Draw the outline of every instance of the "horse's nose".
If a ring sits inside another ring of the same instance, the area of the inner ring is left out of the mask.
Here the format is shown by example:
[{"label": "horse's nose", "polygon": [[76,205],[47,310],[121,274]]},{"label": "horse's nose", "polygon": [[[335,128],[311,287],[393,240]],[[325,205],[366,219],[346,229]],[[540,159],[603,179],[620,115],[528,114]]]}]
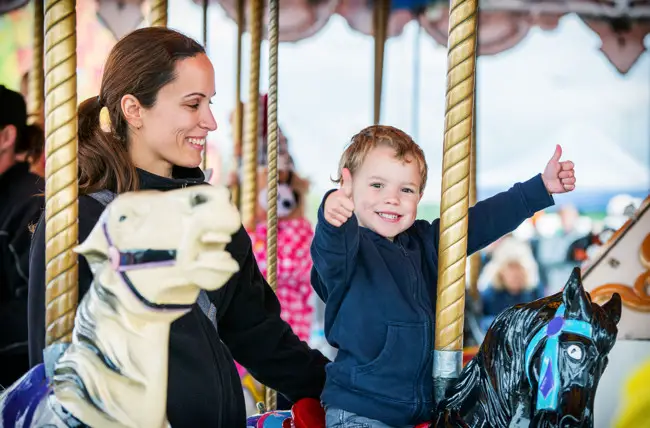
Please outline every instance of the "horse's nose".
[{"label": "horse's nose", "polygon": [[209,201],[208,200],[207,196],[201,193],[195,193],[197,194],[193,194],[190,198],[190,204],[193,208],[205,203]]}]

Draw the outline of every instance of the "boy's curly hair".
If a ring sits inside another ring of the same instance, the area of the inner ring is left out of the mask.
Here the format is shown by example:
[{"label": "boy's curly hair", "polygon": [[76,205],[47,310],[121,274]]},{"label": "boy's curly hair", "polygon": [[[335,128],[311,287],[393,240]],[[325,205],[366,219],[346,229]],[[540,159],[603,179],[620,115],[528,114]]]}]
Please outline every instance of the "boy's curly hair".
[{"label": "boy's curly hair", "polygon": [[342,155],[339,163],[338,172],[338,178],[331,180],[335,183],[340,184],[342,179],[342,172],[343,168],[349,169],[352,176],[360,168],[370,150],[378,146],[386,146],[395,150],[395,155],[396,159],[406,162],[411,162],[411,156],[418,163],[421,179],[420,193],[423,193],[427,180],[428,168],[423,151],[413,140],[410,136],[401,130],[392,126],[380,125],[374,125],[365,128],[351,138],[350,143]]}]

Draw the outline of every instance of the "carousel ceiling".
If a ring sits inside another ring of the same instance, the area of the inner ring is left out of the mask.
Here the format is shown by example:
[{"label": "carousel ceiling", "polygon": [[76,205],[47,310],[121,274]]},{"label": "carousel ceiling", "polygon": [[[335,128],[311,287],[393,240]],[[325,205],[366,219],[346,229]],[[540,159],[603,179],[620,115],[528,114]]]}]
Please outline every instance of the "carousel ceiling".
[{"label": "carousel ceiling", "polygon": [[[479,21],[479,55],[494,55],[513,47],[523,40],[533,27],[549,30],[555,29],[561,16],[571,13],[577,13],[586,25],[599,36],[602,42],[601,50],[620,73],[627,73],[645,50],[643,39],[650,31],[650,0],[480,0],[481,11]],[[334,14],[342,16],[354,30],[369,35],[373,33],[372,2],[357,0],[281,0],[280,5],[280,41],[293,42],[308,38],[322,29]],[[446,45],[448,30],[448,2],[417,0],[393,0],[391,14],[388,25],[388,37],[400,35],[409,22],[417,20],[426,32],[439,44]],[[221,5],[231,19],[236,20],[237,0],[210,0]],[[204,0],[192,0],[199,5]]]},{"label": "carousel ceiling", "polygon": [[[555,29],[561,16],[575,12],[588,27],[600,37],[602,52],[621,74],[627,73],[645,50],[644,39],[650,32],[650,0],[480,0],[481,11],[479,21],[479,55],[494,55],[513,47],[523,40],[533,27],[549,30]],[[373,33],[372,2],[365,0],[281,0],[280,5],[280,42],[294,42],[310,37],[322,29],[333,15],[338,14],[346,20],[352,29],[368,35]],[[448,2],[421,0],[393,0],[387,29],[389,38],[399,35],[410,21],[417,20],[428,35],[441,45],[446,45],[448,29]],[[118,38],[137,27],[142,20],[142,0],[96,0],[98,4],[98,17],[109,30]],[[221,5],[231,19],[236,20],[237,0],[208,0]],[[25,5],[28,0],[0,0],[0,15]],[[191,0],[201,5],[205,0]]]}]

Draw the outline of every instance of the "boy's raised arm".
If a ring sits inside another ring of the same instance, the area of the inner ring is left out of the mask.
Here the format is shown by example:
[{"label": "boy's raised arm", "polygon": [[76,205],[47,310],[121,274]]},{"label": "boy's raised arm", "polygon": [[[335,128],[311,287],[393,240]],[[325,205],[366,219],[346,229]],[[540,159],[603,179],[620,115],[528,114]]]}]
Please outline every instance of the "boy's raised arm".
[{"label": "boy's raised arm", "polygon": [[[498,194],[479,202],[469,209],[468,222],[468,240],[467,251],[468,255],[478,251],[508,233],[512,232],[522,223],[538,211],[554,205],[552,194],[569,192],[574,190],[576,181],[575,176],[574,165],[572,161],[560,161],[562,154],[562,148],[557,144],[554,154],[546,166],[542,174],[538,174],[529,180],[522,183],[517,183],[507,191]],[[438,219],[432,223],[436,249],[439,245],[440,224]]]},{"label": "boy's raised arm", "polygon": [[[311,247],[311,254],[313,262],[312,279],[312,285],[325,302],[328,294],[335,288],[348,283],[356,259],[359,243],[359,226],[354,212],[354,205],[351,199],[350,189],[345,186],[338,190],[329,191],[324,197],[318,212],[318,219]],[[317,275],[316,282],[313,274]]]}]

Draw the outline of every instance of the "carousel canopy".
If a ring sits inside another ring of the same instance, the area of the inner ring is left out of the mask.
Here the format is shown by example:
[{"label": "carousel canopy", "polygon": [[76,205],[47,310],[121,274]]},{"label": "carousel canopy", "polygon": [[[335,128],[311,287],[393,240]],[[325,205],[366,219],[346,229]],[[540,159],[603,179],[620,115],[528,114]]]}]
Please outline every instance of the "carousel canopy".
[{"label": "carousel canopy", "polygon": [[[601,50],[620,73],[626,74],[645,50],[644,37],[650,33],[650,0],[480,0],[480,6],[478,55],[494,55],[514,47],[523,40],[533,27],[539,27],[545,30],[555,29],[561,16],[575,12],[591,30],[598,34],[602,42]],[[354,0],[285,0],[280,4],[280,41],[293,42],[308,38],[322,29],[334,14],[342,16],[354,30],[370,35],[373,33],[373,2]],[[448,2],[420,0],[392,0],[388,28],[388,37],[400,35],[406,25],[416,19],[424,30],[438,43],[446,46],[448,30]],[[232,20],[236,19],[237,0],[211,0],[220,4]],[[192,0],[199,5],[205,0]]]},{"label": "carousel canopy", "polygon": [[[532,28],[537,27],[547,30],[555,29],[560,18],[566,14],[575,13],[602,40],[601,51],[622,75],[627,73],[645,50],[644,39],[650,32],[650,0],[480,0],[481,11],[479,21],[479,55],[494,55],[514,47],[523,40]],[[368,35],[373,34],[373,2],[354,0],[282,0],[280,7],[280,42],[295,42],[310,37],[322,29],[333,15],[338,14],[346,20],[352,29]],[[392,0],[387,32],[389,38],[400,35],[409,22],[416,20],[436,42],[446,46],[448,27],[448,2],[421,0]],[[117,38],[136,28],[143,19],[142,10],[143,0],[96,0],[99,4],[98,17]],[[220,4],[231,19],[236,20],[237,0],[207,0],[212,3]],[[0,14],[25,6],[29,0],[0,0]],[[189,0],[201,6],[206,0]]]}]

